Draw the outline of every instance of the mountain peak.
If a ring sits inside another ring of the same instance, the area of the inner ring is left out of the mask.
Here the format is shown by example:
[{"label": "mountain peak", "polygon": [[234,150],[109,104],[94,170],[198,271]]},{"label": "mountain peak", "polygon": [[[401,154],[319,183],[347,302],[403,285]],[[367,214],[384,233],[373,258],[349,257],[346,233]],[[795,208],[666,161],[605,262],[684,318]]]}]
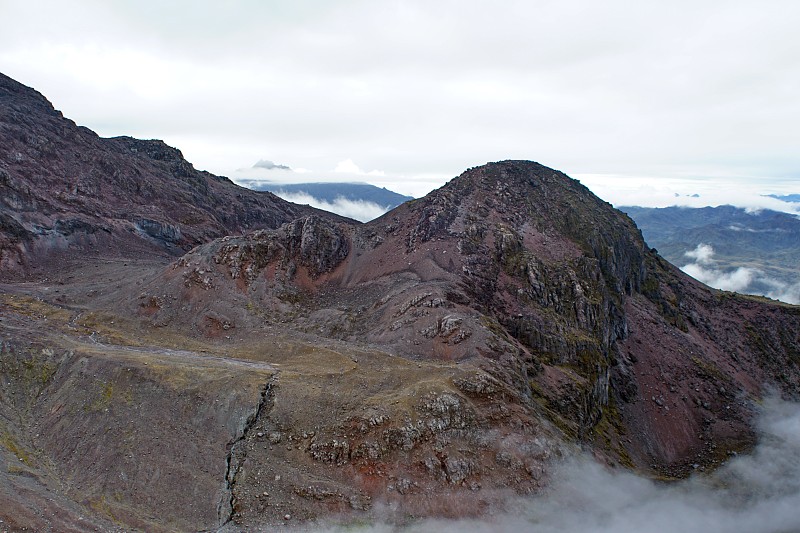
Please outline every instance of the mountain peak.
[{"label": "mountain peak", "polygon": [[[500,233],[508,234],[521,243],[547,238],[552,243],[558,241],[598,260],[603,271],[619,291],[629,293],[639,288],[644,276],[643,260],[646,248],[640,232],[630,218],[596,196],[587,188],[565,174],[535,162],[514,160],[497,162],[471,168],[444,186],[418,201],[408,203],[379,219],[405,218],[410,220],[407,237],[409,251],[433,239],[446,238],[450,235]],[[547,256],[548,249],[541,252]]]},{"label": "mountain peak", "polygon": [[484,189],[492,189],[496,186],[500,186],[500,192],[505,187],[534,187],[548,183],[552,184],[563,181],[577,182],[563,173],[533,161],[523,160],[501,160],[470,168],[454,179],[449,182],[448,186],[460,186],[462,181]]}]

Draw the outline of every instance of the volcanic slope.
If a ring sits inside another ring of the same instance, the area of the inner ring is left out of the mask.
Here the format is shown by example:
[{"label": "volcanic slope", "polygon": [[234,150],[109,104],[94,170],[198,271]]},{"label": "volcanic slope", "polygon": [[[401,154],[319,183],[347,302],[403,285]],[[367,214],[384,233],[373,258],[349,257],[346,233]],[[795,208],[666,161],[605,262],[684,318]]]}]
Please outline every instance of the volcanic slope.
[{"label": "volcanic slope", "polygon": [[140,140],[129,137],[104,138],[64,117],[39,93],[0,73],[0,266],[5,274],[25,272],[47,261],[57,262],[66,257],[113,254],[123,257],[160,252],[174,257],[213,238],[259,228],[274,228],[299,216],[315,213],[336,218],[340,217],[286,202],[268,192],[257,192],[237,186],[226,178],[195,170],[179,151],[158,140]]},{"label": "volcanic slope", "polygon": [[345,513],[368,513],[374,506],[394,517],[476,515],[494,509],[510,493],[537,492],[546,483],[553,461],[579,442],[609,462],[666,477],[716,465],[731,451],[748,448],[755,437],[750,425],[755,403],[769,385],[796,399],[798,391],[798,308],[711,290],[688,278],[646,248],[634,223],[566,176],[535,163],[509,161],[471,169],[441,189],[364,226],[311,215],[272,229],[211,241],[166,266],[162,258],[68,262],[58,278],[4,286],[2,311],[3,449],[11,481],[26,480],[30,492],[51,503],[52,516],[30,498],[4,497],[5,520],[29,514],[28,527],[66,527],[76,519],[70,506],[79,505],[95,520],[150,530],[254,527]]},{"label": "volcanic slope", "polygon": [[[471,406],[489,390],[494,416],[519,421],[522,416],[556,428],[561,441],[583,443],[610,462],[669,477],[719,464],[730,453],[752,445],[754,403],[771,387],[794,399],[800,390],[800,308],[713,290],[688,277],[647,248],[633,221],[563,174],[532,162],[506,161],[471,169],[423,199],[406,203],[376,221],[358,227],[309,216],[272,230],[224,238],[199,247],[169,267],[153,284],[159,293],[145,291],[120,312],[145,317],[152,325],[171,327],[198,338],[246,339],[255,330],[279,325],[322,344],[323,339],[371,348],[425,364],[437,363],[477,372],[472,383],[461,382],[452,401]],[[481,453],[466,456],[426,436],[393,447],[391,430],[375,436],[376,456],[335,452],[335,463],[373,470],[378,459],[385,477],[373,480],[374,497],[389,489],[398,463],[427,464],[421,455],[433,441],[438,454],[467,461],[466,485],[474,481],[487,489],[497,482]],[[255,520],[257,501],[245,500],[238,519]],[[250,461],[266,466],[272,458],[254,449]],[[482,437],[483,450],[498,446]],[[442,479],[447,479],[447,461],[442,460]],[[437,465],[421,477],[436,476]],[[305,448],[314,457],[314,440]],[[513,404],[516,414],[502,413]]]},{"label": "volcanic slope", "polygon": [[[709,289],[684,275],[646,247],[633,222],[564,174],[531,162],[507,161],[471,169],[436,191],[364,225],[238,189],[222,178],[196,172],[160,142],[99,138],[64,119],[37,92],[1,78],[3,278],[0,295],[0,518],[9,529],[174,531],[270,527],[290,521],[375,513],[402,521],[411,516],[474,516],[491,512],[511,494],[534,493],[546,486],[554,461],[580,444],[609,463],[668,478],[718,464],[729,453],[752,445],[754,406],[770,387],[793,399],[800,390],[800,308]],[[270,228],[203,241],[249,227]],[[198,216],[196,225],[178,217],[184,210]],[[25,267],[28,277],[21,280],[8,273]],[[96,193],[84,194],[80,184],[96,185]],[[77,189],[63,189],[65,180],[76,178]],[[178,259],[177,250],[201,243]]]}]

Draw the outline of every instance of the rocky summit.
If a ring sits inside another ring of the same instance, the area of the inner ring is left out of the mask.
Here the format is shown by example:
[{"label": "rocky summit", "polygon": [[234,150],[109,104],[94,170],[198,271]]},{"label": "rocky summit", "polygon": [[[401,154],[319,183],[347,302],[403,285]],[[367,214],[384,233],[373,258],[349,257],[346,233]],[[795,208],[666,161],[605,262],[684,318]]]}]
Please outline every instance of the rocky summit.
[{"label": "rocky summit", "polygon": [[554,467],[564,457],[586,450],[605,465],[668,480],[711,469],[755,444],[753,422],[759,400],[769,393],[797,400],[800,392],[800,307],[710,289],[685,275],[648,248],[632,220],[559,171],[529,161],[505,161],[472,168],[424,198],[405,203],[365,225],[235,186],[227,179],[196,171],[177,150],[157,141],[102,138],[62,117],[39,93],[0,76],[0,383],[0,520],[11,529],[55,530],[239,531],[331,518],[341,521],[477,516],[497,511],[511,496],[544,492]]}]

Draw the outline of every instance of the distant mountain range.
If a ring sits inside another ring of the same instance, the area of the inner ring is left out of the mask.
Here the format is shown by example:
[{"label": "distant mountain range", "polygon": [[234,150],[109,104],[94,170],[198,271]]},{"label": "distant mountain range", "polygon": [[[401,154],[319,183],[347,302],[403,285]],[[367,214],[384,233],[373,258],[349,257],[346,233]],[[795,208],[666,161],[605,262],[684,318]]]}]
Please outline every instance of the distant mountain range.
[{"label": "distant mountain range", "polygon": [[365,183],[329,182],[316,182],[293,184],[280,184],[258,180],[240,180],[241,185],[257,191],[268,191],[287,200],[298,203],[305,203],[343,215],[363,221],[371,220],[413,198],[379,187]]},{"label": "distant mountain range", "polygon": [[790,194],[786,195],[770,195],[771,197],[788,202],[800,202],[800,194]]},{"label": "distant mountain range", "polygon": [[[751,211],[727,205],[716,207],[693,208],[681,207],[654,208],[640,207],[623,207],[619,208],[635,220],[649,245],[656,248],[663,257],[681,267],[690,266],[684,270],[710,285],[739,292],[765,295],[794,303],[800,300],[800,219],[790,214],[768,210]],[[790,195],[783,199],[800,195]]]}]

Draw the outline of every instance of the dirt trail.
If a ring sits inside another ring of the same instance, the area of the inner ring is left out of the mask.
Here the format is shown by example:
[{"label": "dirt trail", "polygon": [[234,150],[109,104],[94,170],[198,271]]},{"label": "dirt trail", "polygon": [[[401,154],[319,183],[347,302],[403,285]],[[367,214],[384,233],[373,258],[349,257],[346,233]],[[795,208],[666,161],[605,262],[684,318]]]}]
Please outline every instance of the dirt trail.
[{"label": "dirt trail", "polygon": [[95,337],[90,336],[92,350],[100,349],[108,350],[107,355],[113,355],[113,351],[161,357],[172,362],[177,359],[197,365],[198,364],[211,365],[278,372],[278,368],[274,365],[269,363],[214,355],[185,350],[178,350],[154,346],[132,346],[106,343],[98,341]]}]

